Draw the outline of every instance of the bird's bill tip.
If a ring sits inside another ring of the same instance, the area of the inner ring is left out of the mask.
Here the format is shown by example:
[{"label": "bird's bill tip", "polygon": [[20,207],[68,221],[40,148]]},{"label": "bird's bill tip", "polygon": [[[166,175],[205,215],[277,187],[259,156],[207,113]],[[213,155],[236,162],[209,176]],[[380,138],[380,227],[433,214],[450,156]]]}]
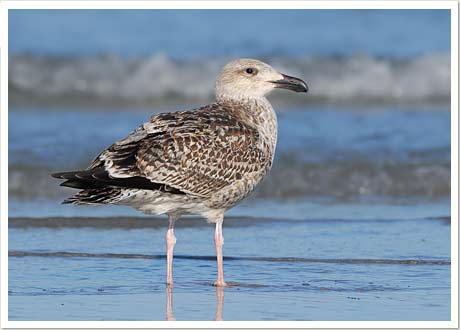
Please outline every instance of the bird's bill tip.
[{"label": "bird's bill tip", "polygon": [[283,78],[278,80],[270,81],[275,84],[275,88],[279,88],[291,90],[297,92],[302,92],[307,93],[309,89],[306,83],[302,80],[298,78],[290,76],[283,74],[281,74]]}]

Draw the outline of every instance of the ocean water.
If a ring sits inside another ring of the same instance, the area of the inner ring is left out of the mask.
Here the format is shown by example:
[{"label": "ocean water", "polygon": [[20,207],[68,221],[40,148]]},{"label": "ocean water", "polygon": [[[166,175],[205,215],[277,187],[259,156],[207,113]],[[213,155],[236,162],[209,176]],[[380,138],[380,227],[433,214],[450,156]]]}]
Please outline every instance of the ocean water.
[{"label": "ocean water", "polygon": [[[300,197],[358,201],[366,199],[436,201],[450,196],[450,111],[444,107],[427,108],[422,111],[409,107],[382,108],[366,111],[325,106],[302,109],[279,109],[279,139],[274,166],[271,174],[254,194],[254,198],[294,199]],[[58,187],[56,180],[49,177],[49,173],[86,167],[97,154],[113,142],[123,137],[150,117],[150,112],[125,110],[117,112],[95,108],[90,110],[60,109],[51,112],[41,108],[22,108],[11,111],[9,118],[9,196],[20,200],[57,199],[70,194],[69,188]]]},{"label": "ocean water", "polygon": [[[11,10],[9,18],[9,206],[9,320],[450,320],[451,158],[450,121],[450,16],[447,10],[409,10],[189,11]],[[74,192],[48,176],[53,172],[84,168],[104,148],[127,134],[155,113],[189,108],[210,102],[214,79],[222,64],[235,57],[257,57],[285,73],[301,77],[311,86],[308,95],[277,92],[270,96],[279,119],[279,140],[272,172],[248,199],[228,212],[224,225],[224,251],[226,280],[233,285],[225,289],[211,287],[216,275],[212,225],[193,217],[177,222],[173,290],[165,288],[165,219],[143,215],[127,207],[113,206],[84,207],[59,204]]]},{"label": "ocean water", "polygon": [[145,57],[161,51],[178,59],[225,56],[265,56],[270,55],[292,57],[303,55],[322,55],[348,56],[358,53],[388,57],[412,57],[426,53],[450,51],[450,10],[444,10],[39,10],[11,10],[9,16],[9,52],[14,53],[25,53],[73,57],[112,53],[125,57]]},{"label": "ocean water", "polygon": [[[159,107],[211,102],[214,80],[223,65],[232,59],[229,55],[211,59],[191,60],[175,60],[166,54],[155,53],[150,56],[138,59],[124,59],[116,55],[70,58],[61,58],[24,55],[11,55],[10,60],[10,75],[9,82],[11,102],[22,106],[41,105],[66,105],[70,103],[82,107],[98,105],[108,107],[154,106]],[[415,104],[419,106],[427,104],[446,104],[450,102],[450,53],[432,53],[405,59],[378,58],[365,54],[342,58],[305,56],[295,59],[288,57],[261,57],[281,72],[303,78],[310,87],[308,98],[302,96],[275,92],[273,97],[274,104],[285,107],[300,106],[306,102],[316,104],[338,104],[350,106],[366,106],[378,104]]]}]

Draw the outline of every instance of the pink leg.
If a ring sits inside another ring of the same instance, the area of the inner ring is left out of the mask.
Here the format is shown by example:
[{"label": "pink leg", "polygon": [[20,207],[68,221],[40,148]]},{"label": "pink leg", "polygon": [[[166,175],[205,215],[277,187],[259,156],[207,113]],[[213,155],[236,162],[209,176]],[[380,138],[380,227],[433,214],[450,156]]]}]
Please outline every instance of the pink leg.
[{"label": "pink leg", "polygon": [[217,221],[216,224],[215,234],[214,238],[217,258],[217,266],[218,274],[217,281],[213,283],[216,286],[227,286],[227,285],[224,280],[223,260],[222,247],[224,243],[224,240],[222,232],[222,221]]},{"label": "pink leg", "polygon": [[172,273],[173,269],[173,253],[174,247],[177,241],[175,236],[174,235],[174,223],[176,219],[170,216],[169,221],[169,225],[168,229],[166,233],[166,237],[167,257],[167,282],[166,280],[167,285],[172,286],[173,284],[173,277]]}]

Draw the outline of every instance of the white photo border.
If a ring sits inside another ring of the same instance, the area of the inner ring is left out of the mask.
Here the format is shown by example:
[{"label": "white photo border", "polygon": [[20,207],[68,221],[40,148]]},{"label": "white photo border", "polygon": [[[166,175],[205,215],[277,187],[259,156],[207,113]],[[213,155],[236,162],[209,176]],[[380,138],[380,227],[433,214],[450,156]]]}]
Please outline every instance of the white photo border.
[{"label": "white photo border", "polygon": [[[458,184],[458,53],[458,3],[454,1],[300,1],[197,1],[193,0],[181,1],[27,1],[5,0],[0,3],[0,75],[1,100],[0,105],[0,146],[1,175],[0,208],[1,220],[0,234],[1,252],[0,256],[1,266],[1,304],[0,315],[2,328],[263,328],[267,329],[272,328],[458,328]],[[451,321],[225,321],[221,322],[211,321],[179,321],[175,322],[163,321],[8,321],[8,314],[8,13],[9,9],[206,9],[447,9],[451,11],[451,220]]]}]

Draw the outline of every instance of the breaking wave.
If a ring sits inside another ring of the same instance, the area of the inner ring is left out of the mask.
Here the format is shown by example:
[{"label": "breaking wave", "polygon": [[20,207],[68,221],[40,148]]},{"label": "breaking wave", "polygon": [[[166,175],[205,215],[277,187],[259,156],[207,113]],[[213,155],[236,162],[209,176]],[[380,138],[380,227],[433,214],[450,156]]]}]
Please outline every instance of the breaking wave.
[{"label": "breaking wave", "polygon": [[[113,55],[73,58],[32,56],[28,55],[11,55],[9,61],[9,99],[12,104],[28,104],[32,102],[46,104],[86,104],[131,105],[166,104],[170,102],[205,102],[212,98],[213,83],[219,68],[230,59],[222,57],[203,60],[176,60],[160,53],[147,58],[127,59]],[[288,104],[309,102],[328,103],[450,103],[450,53],[433,53],[409,59],[400,59],[378,58],[365,55],[356,55],[348,57],[315,57],[293,58],[280,57],[262,58],[281,71],[304,78],[311,87],[308,99],[276,92],[271,99],[277,104]]]}]

